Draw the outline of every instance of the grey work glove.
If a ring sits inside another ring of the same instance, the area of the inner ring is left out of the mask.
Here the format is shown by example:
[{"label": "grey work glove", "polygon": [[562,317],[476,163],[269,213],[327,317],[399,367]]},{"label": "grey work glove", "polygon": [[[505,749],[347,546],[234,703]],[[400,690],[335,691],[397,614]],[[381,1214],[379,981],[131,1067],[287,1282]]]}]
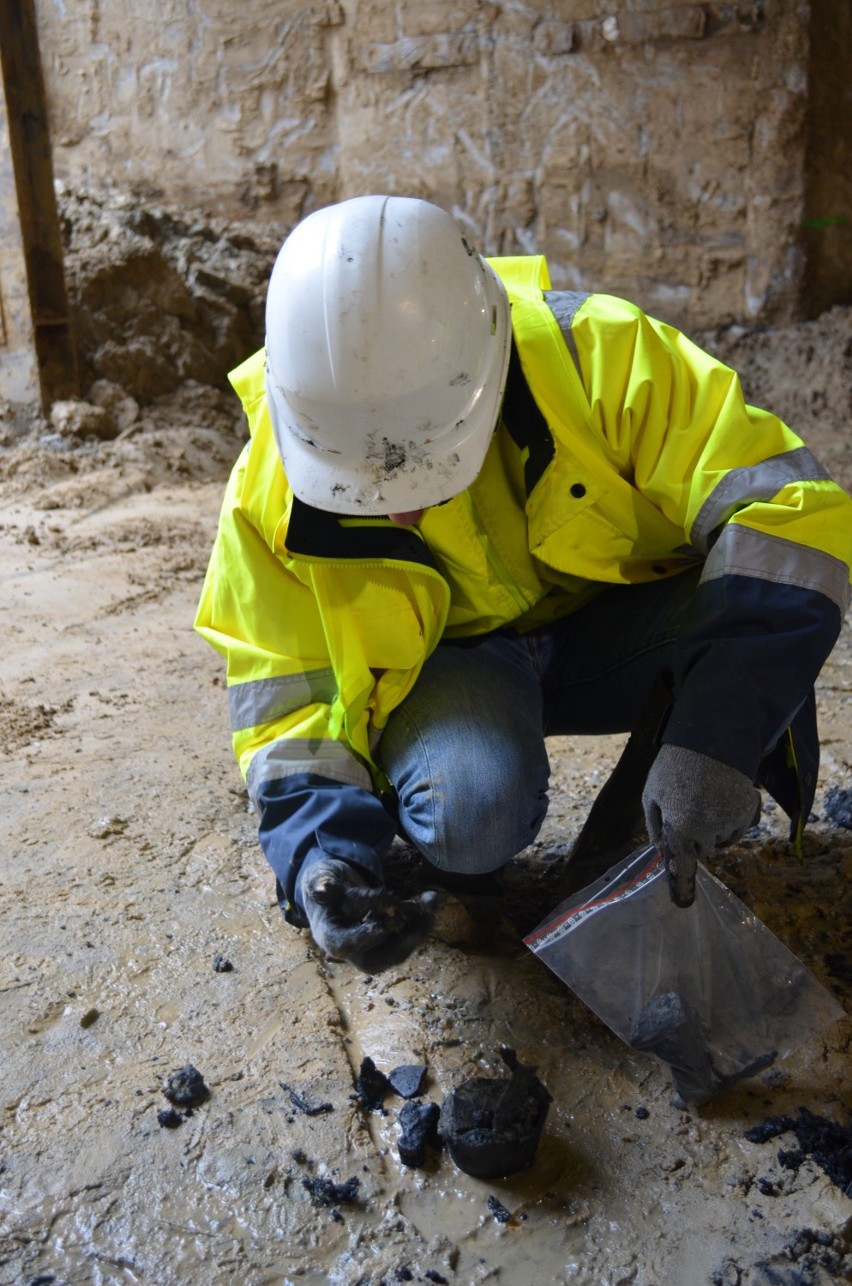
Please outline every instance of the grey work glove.
[{"label": "grey work glove", "polygon": [[678,907],[688,907],[694,901],[696,862],[718,846],[733,843],[760,819],[761,794],[744,773],[697,751],[672,745],[662,745],[648,774],[642,798],[649,838],[664,855],[672,900]]},{"label": "grey work glove", "polygon": [[371,886],[360,870],[351,863],[311,853],[299,874],[296,889],[297,901],[303,909],[315,943],[329,957],[345,960],[367,973],[377,973],[406,959],[427,937],[432,927],[437,895],[429,891],[407,900],[400,899],[386,888]]}]

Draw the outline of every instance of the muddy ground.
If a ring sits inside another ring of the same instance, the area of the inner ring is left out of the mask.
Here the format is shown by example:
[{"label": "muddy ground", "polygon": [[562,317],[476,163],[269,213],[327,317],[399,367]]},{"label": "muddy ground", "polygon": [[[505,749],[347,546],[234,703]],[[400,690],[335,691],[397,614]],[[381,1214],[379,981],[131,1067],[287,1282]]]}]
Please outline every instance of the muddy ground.
[{"label": "muddy ground", "polygon": [[[308,936],[283,924],[228,742],[222,664],[190,629],[225,477],[244,434],[234,399],[221,388],[221,369],[258,341],[258,299],[273,244],[267,229],[215,229],[160,212],[65,194],[64,213],[87,404],[58,408],[51,422],[4,407],[0,428],[0,555],[5,643],[0,660],[0,767],[4,790],[0,862],[2,1110],[0,1114],[0,1283],[336,1283],[457,1282],[809,1286],[848,1279],[852,1261],[852,1206],[838,1171],[786,1132],[758,1143],[744,1135],[771,1115],[797,1119],[801,1108],[848,1130],[850,1020],[846,1018],[772,1069],[700,1108],[676,1109],[663,1065],[623,1045],[520,942],[517,915],[494,916],[488,933],[444,894],[432,940],[405,965],[373,979],[319,958]],[[852,649],[848,624],[818,686],[824,759],[804,864],[793,855],[778,810],[767,809],[761,827],[712,866],[849,1010],[852,832],[827,817],[826,789],[852,786]],[[399,1097],[370,1112],[352,1094],[365,1056],[385,1071],[410,1062],[428,1066],[423,1098],[438,1102],[467,1076],[499,1074],[501,1045],[536,1065],[553,1098],[535,1168],[508,1180],[473,1180],[434,1150],[422,1169],[402,1166],[397,1150]],[[798,425],[841,482],[852,485],[849,389],[852,312],[838,308],[816,321],[765,335],[732,328],[705,340],[742,369],[748,394]],[[541,836],[505,873],[510,899],[529,919],[550,909],[555,877],[621,744],[621,738],[553,740],[551,810]],[[210,1095],[172,1128],[159,1124],[168,1074],[190,1062],[203,1074]],[[329,1205],[316,1204],[319,1178],[350,1185]]]}]

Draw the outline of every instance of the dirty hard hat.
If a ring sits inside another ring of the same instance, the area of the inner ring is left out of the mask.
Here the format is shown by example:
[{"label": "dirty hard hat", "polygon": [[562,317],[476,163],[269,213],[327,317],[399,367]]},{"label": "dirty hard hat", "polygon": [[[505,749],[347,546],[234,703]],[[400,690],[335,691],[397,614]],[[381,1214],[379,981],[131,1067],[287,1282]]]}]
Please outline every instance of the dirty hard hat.
[{"label": "dirty hard hat", "polygon": [[374,195],[351,199],[312,213],[291,232],[281,248],[271,276],[266,307],[266,395],[278,448],[293,492],[306,503],[329,512],[374,515],[408,511],[440,503],[465,489],[479,472],[499,414],[511,346],[509,303],[495,272],[469,244],[453,218],[439,207],[420,199]]}]

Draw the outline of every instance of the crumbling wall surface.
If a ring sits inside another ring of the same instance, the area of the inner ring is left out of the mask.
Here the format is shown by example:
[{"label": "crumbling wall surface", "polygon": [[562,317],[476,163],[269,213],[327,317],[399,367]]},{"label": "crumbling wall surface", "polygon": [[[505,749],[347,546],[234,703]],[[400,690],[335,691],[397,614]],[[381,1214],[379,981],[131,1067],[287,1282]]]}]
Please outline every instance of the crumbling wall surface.
[{"label": "crumbling wall surface", "polygon": [[163,207],[145,204],[127,194],[80,192],[63,186],[59,195],[67,272],[84,392],[94,381],[105,381],[143,405],[170,393],[187,381],[226,389],[227,372],[263,343],[265,290],[280,240],[276,231],[257,221],[239,223],[194,219]]},{"label": "crumbling wall surface", "polygon": [[323,204],[337,195],[329,33],[343,18],[334,1],[303,4],[300,0],[189,0],[38,0],[39,36],[50,104],[57,175],[74,182],[142,189],[146,194],[212,210],[252,212],[266,202],[285,220],[297,218],[306,203]]},{"label": "crumbling wall surface", "polygon": [[[546,251],[555,285],[622,293],[670,320],[695,326],[735,316],[768,320],[795,308],[801,267],[795,239],[801,214],[806,28],[803,11],[785,1],[732,5],[597,4],[596,0],[574,0],[574,4],[477,6],[454,43],[448,37],[441,4],[430,4],[405,20],[405,35],[396,39],[359,19],[356,34],[341,33],[353,73],[341,88],[341,175],[346,192],[395,185],[437,199],[469,223],[472,232],[494,253]],[[369,152],[356,143],[367,136],[377,140]]]},{"label": "crumbling wall surface", "polygon": [[72,185],[115,186],[231,218],[248,214],[278,221],[283,232],[310,209],[356,193],[385,190],[423,195],[454,211],[488,253],[547,252],[555,285],[615,290],[680,325],[715,325],[732,319],[778,321],[797,314],[802,289],[801,225],[810,11],[797,0],[670,4],[667,0],[506,0],[505,4],[447,0],[400,6],[385,0],[248,0],[237,7],[228,0],[79,0],[37,0],[57,173]]}]

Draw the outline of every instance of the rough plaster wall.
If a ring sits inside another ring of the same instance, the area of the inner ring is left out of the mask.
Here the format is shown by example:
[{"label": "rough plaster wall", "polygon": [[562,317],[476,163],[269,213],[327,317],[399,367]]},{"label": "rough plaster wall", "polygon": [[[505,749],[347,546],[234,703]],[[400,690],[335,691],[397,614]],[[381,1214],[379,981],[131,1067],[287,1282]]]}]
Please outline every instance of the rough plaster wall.
[{"label": "rough plaster wall", "polygon": [[251,214],[280,220],[282,231],[314,207],[358,192],[388,190],[428,196],[455,212],[487,253],[547,252],[555,285],[612,290],[681,325],[705,326],[732,319],[783,320],[798,313],[803,263],[798,247],[803,208],[808,9],[796,0],[669,4],[661,0],[508,0],[504,4],[441,0],[405,5],[382,0],[322,0],[306,6],[281,0],[81,0],[38,0],[40,35],[59,177],[97,187],[110,183],[228,217]]}]

